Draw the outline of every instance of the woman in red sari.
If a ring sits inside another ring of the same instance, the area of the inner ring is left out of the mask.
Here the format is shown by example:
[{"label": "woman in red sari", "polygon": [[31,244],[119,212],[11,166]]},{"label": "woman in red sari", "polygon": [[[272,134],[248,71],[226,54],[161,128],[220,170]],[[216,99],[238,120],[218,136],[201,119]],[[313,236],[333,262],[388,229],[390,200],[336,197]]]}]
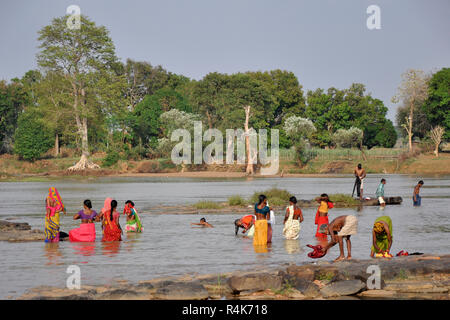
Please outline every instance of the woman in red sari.
[{"label": "woman in red sari", "polygon": [[117,200],[111,200],[111,198],[107,198],[105,201],[104,206],[101,211],[102,211],[103,227],[103,237],[102,241],[121,241],[122,230],[120,226],[119,221],[120,214],[116,211],[117,205]]}]

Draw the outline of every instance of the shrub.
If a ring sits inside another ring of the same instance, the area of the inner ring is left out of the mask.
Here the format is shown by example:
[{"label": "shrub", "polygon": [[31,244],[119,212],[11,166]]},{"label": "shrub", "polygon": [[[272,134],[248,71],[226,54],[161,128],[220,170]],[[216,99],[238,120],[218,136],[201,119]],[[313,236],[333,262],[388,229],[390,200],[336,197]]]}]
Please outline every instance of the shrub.
[{"label": "shrub", "polygon": [[286,205],[288,202],[290,197],[293,196],[291,193],[286,190],[282,189],[274,188],[272,188],[267,190],[255,192],[252,196],[250,200],[252,204],[256,203],[258,202],[258,198],[260,194],[264,194],[268,199],[269,205],[279,206]]},{"label": "shrub", "polygon": [[35,115],[31,113],[24,113],[19,116],[18,125],[15,134],[14,152],[19,155],[23,160],[34,161],[51,148],[53,140],[49,131],[45,127],[43,123],[37,120]]},{"label": "shrub", "polygon": [[117,163],[120,158],[120,156],[118,152],[110,149],[110,151],[109,149],[106,156],[103,160],[102,165],[106,167],[109,167]]},{"label": "shrub", "polygon": [[247,201],[240,196],[238,195],[234,195],[228,198],[228,204],[231,206],[243,206],[247,205]]},{"label": "shrub", "polygon": [[211,201],[200,201],[193,205],[197,209],[218,209],[223,208],[221,207],[223,206],[218,203]]}]

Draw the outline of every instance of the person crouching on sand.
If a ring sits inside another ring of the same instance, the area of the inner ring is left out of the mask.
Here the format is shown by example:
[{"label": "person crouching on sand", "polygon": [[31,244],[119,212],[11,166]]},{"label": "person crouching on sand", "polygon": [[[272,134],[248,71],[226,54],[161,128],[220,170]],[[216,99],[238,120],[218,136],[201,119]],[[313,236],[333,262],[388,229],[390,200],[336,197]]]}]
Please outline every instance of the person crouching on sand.
[{"label": "person crouching on sand", "polygon": [[191,223],[191,225],[198,225],[204,227],[212,228],[213,226],[207,222],[205,218],[201,218],[200,221],[200,223]]},{"label": "person crouching on sand", "polygon": [[339,242],[340,256],[333,261],[339,261],[345,259],[343,244],[343,238],[345,238],[347,246],[347,259],[350,260],[351,258],[351,245],[350,236],[357,233],[358,221],[357,217],[352,215],[344,215],[336,218],[329,224],[326,230],[327,234],[331,236],[331,241],[321,250],[326,254],[330,248],[334,246],[334,245]]}]

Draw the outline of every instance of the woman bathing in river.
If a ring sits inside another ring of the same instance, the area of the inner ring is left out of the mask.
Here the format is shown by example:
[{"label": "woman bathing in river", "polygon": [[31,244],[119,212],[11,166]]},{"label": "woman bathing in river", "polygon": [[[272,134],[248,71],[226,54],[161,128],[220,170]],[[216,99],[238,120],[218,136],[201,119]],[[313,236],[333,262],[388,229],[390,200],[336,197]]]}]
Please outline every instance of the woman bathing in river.
[{"label": "woman bathing in river", "polygon": [[284,219],[284,223],[283,234],[286,239],[291,239],[295,240],[298,239],[300,230],[301,228],[300,223],[304,220],[301,209],[297,207],[297,200],[294,196],[289,199],[289,207],[286,208],[286,214]]},{"label": "woman bathing in river", "polygon": [[54,187],[50,187],[48,196],[46,198],[45,202],[46,206],[45,225],[45,242],[59,242],[60,238],[60,212],[66,213],[65,208],[58,191]]},{"label": "woman bathing in river", "polygon": [[272,229],[268,221],[270,217],[270,213],[271,209],[267,204],[267,197],[264,195],[259,195],[259,201],[255,204],[254,209],[256,218],[255,225],[255,231],[253,241],[253,245],[266,245],[267,243],[271,243],[272,237]]},{"label": "woman bathing in river", "polygon": [[103,237],[102,241],[122,241],[121,237],[122,231],[119,221],[120,214],[116,211],[117,205],[117,201],[110,198],[107,198],[105,201],[101,216],[103,228]]},{"label": "woman bathing in river", "polygon": [[141,223],[141,221],[136,209],[135,210],[134,203],[130,200],[125,201],[125,205],[123,213],[127,215],[127,222],[125,227],[125,231],[128,232],[135,232],[139,233],[143,231],[143,227]]},{"label": "woman bathing in river", "polygon": [[389,257],[390,253],[389,252],[391,248],[393,240],[393,236],[392,221],[389,216],[381,216],[375,220],[374,225],[372,231],[372,240],[373,246],[372,244],[370,256],[372,257],[376,254],[380,253],[384,255],[387,254]]},{"label": "woman bathing in river", "polygon": [[78,212],[73,218],[75,220],[81,219],[81,224],[79,228],[72,229],[69,233],[69,237],[70,241],[81,242],[91,242],[95,241],[96,235],[95,227],[94,222],[97,216],[97,212],[94,210],[92,210],[92,205],[91,201],[87,199],[83,203],[83,209]]},{"label": "woman bathing in river", "polygon": [[[235,235],[237,235],[240,227],[244,229],[241,233],[246,233],[248,230],[247,236],[253,236],[254,232],[254,227],[256,217],[253,215],[247,215],[239,219],[235,220],[234,225],[235,223]],[[248,231],[252,229],[253,226],[253,232]]]},{"label": "woman bathing in river", "polygon": [[[324,228],[328,226],[329,222],[328,215],[328,210],[334,207],[333,203],[330,200],[327,194],[323,193],[320,197],[318,197],[315,199],[320,205],[316,213],[315,222],[317,226],[316,237],[318,238],[325,239],[327,238],[327,234],[323,232]],[[325,227],[320,228],[322,227],[320,226],[325,225]]]}]

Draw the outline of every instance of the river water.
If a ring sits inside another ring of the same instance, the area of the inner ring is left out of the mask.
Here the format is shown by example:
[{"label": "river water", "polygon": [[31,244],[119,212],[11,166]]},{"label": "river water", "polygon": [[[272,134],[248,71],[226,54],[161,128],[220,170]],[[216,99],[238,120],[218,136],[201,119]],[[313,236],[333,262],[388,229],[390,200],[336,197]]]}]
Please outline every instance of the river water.
[{"label": "river water", "polygon": [[[97,241],[93,243],[72,243],[67,241],[54,244],[46,244],[42,242],[0,242],[0,299],[14,298],[22,294],[29,288],[41,285],[65,286],[68,277],[67,268],[71,265],[78,265],[81,269],[81,285],[108,284],[117,279],[124,279],[134,282],[159,277],[189,274],[220,273],[264,267],[275,267],[288,263],[310,263],[315,261],[307,257],[307,244],[316,244],[314,219],[316,208],[303,208],[304,219],[299,240],[285,240],[282,235],[282,222],[284,213],[277,211],[272,246],[263,252],[255,252],[251,239],[235,235],[233,221],[244,214],[187,214],[183,215],[152,213],[152,208],[162,205],[180,205],[194,203],[201,200],[226,201],[229,196],[237,194],[247,198],[255,192],[273,187],[284,188],[295,194],[298,199],[310,199],[324,193],[351,193],[354,179],[350,174],[337,177],[208,179],[180,178],[112,177],[77,179],[69,178],[48,182],[0,182],[0,219],[12,218],[15,222],[28,222],[35,228],[43,229],[44,201],[49,186],[57,187],[69,212],[61,218],[61,230],[67,231],[78,226],[79,222],[72,219],[73,214],[80,210],[84,199],[90,198],[96,211],[100,210],[106,197],[115,198],[119,203],[119,211],[123,208],[124,201],[132,199],[140,213],[145,230],[142,234],[128,236],[124,234],[122,243],[101,243],[101,226],[97,224]],[[330,209],[330,221],[339,215],[353,214],[359,218],[358,234],[352,237],[352,255],[356,260],[369,258],[371,239],[371,227],[378,216],[388,215],[392,218],[394,233],[393,253],[403,250],[439,254],[450,254],[450,177],[424,177],[404,175],[369,175],[365,180],[365,196],[373,196],[381,178],[386,178],[385,196],[403,196],[403,204],[388,206],[383,210],[378,207],[365,207],[361,209]],[[414,185],[422,178],[426,183],[421,191],[422,207],[413,207],[411,198]],[[195,228],[190,226],[190,222],[198,222],[203,215],[215,228]],[[338,256],[339,250],[336,245],[323,260],[332,260]],[[125,218],[121,216],[121,224],[125,225]]]}]

